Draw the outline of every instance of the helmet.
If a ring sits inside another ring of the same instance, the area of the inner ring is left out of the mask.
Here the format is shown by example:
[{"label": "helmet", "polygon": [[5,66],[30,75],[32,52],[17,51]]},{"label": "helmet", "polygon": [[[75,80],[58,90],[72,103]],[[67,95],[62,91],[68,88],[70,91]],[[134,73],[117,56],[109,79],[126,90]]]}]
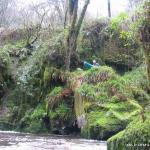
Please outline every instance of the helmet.
[{"label": "helmet", "polygon": [[93,63],[96,63],[96,60],[93,60]]}]

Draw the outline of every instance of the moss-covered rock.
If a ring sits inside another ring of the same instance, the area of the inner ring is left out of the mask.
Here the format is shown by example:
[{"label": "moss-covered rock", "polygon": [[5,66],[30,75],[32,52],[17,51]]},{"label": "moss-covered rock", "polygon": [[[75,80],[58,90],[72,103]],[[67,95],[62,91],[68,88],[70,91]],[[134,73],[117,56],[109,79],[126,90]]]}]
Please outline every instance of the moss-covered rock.
[{"label": "moss-covered rock", "polygon": [[[107,67],[102,67],[98,68],[95,68],[88,71],[84,74],[83,79],[84,79],[82,85],[76,89],[75,96],[75,108],[77,119],[84,114],[86,118],[86,125],[81,128],[81,134],[85,137],[103,140],[107,139],[113,135],[126,128],[126,127],[134,118],[134,117],[139,115],[143,108],[139,105],[138,100],[136,102],[135,96],[133,92],[138,85],[140,85],[140,81],[136,83],[133,83],[133,80],[136,80],[136,78],[133,79],[133,73],[127,74],[121,77],[115,74],[115,73],[111,68]],[[142,74],[141,76],[142,80],[143,78]],[[133,84],[135,85],[133,88]]]},{"label": "moss-covered rock", "polygon": [[[87,122],[86,126],[82,129],[82,133],[84,137],[88,137],[96,139],[105,140],[112,136],[113,135],[124,129],[129,122],[133,120],[136,115],[140,114],[141,109],[143,109],[134,101],[128,100],[125,102],[113,102],[106,103],[102,105],[98,106],[98,104],[95,104],[91,105],[88,109],[86,114],[87,116]],[[97,105],[97,107],[95,106]]]},{"label": "moss-covered rock", "polygon": [[150,146],[150,128],[150,119],[149,117],[143,122],[142,118],[138,118],[134,120],[134,121],[130,123],[126,129],[120,132],[116,135],[112,137],[108,140],[108,150],[127,150],[125,149],[134,150],[148,150]]}]

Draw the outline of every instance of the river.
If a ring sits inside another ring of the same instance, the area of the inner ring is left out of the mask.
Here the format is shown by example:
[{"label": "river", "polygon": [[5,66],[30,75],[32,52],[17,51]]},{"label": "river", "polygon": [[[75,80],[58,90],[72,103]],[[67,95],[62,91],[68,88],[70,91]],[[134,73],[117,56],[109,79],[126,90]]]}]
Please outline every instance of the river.
[{"label": "river", "polygon": [[0,131],[0,150],[107,150],[107,147],[105,142],[96,141],[94,140],[90,140],[72,137],[73,136],[65,136],[47,135],[40,135],[28,134],[13,132],[9,132]]}]

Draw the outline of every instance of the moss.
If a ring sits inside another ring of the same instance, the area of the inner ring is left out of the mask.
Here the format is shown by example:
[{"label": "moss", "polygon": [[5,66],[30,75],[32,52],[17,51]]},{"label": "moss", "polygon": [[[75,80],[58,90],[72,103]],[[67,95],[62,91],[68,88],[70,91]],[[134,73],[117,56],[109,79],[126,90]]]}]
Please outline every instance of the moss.
[{"label": "moss", "polygon": [[63,89],[62,87],[55,87],[50,93],[50,95],[49,93],[47,99],[48,97],[52,97],[59,96],[60,95]]},{"label": "moss", "polygon": [[115,72],[112,68],[105,66],[101,66],[103,67],[93,68],[88,71],[87,72],[84,77],[84,81],[86,81],[88,83],[97,84],[101,82],[104,82],[110,80],[115,79],[117,76]]},{"label": "moss", "polygon": [[47,96],[45,100],[46,104],[46,110],[48,115],[50,109],[52,109],[55,104],[58,104],[59,100],[63,99],[61,98],[61,94],[63,90],[63,88],[61,87],[55,87]]},{"label": "moss", "polygon": [[126,129],[121,132],[120,132],[116,135],[112,137],[108,140],[108,150],[125,150],[127,149],[132,150],[136,149],[137,150],[146,150],[150,147],[147,145],[150,145],[150,130],[149,132],[150,126],[150,118],[148,117],[145,122],[140,118],[135,119],[134,121],[130,123]]},{"label": "moss", "polygon": [[[78,117],[84,114],[86,115],[86,119],[87,123],[86,125],[82,127],[82,136],[96,139],[105,140],[112,136],[113,135],[126,128],[126,127],[134,118],[135,117],[139,115],[143,108],[139,105],[138,100],[137,102],[133,93],[133,89],[139,85],[141,81],[140,81],[136,82],[135,87],[132,86],[134,81],[132,80],[136,80],[136,73],[140,71],[137,70],[133,73],[129,73],[122,77],[115,74],[115,72],[110,68],[105,67],[101,67],[86,72],[84,77],[82,78],[86,77],[83,83],[80,87],[76,89],[75,96],[75,108],[76,116]],[[99,74],[103,74],[104,76],[102,77],[105,77],[105,73],[109,74],[108,75],[106,80],[102,80],[98,83],[96,78]],[[144,73],[140,75],[140,77],[142,81]],[[89,79],[90,81],[87,80]]]},{"label": "moss", "polygon": [[43,78],[45,86],[48,82],[50,82],[51,79],[52,69],[48,67],[46,67],[44,73]]},{"label": "moss", "polygon": [[43,125],[43,124],[42,120],[36,121],[38,120],[33,120],[30,124],[30,126],[24,130],[25,132],[36,133],[42,133],[49,132],[47,130]]},{"label": "moss", "polygon": [[62,70],[51,67],[45,67],[45,70],[43,75],[44,85],[46,86],[53,87],[61,85],[64,85],[66,82],[67,78],[67,74],[64,72]]},{"label": "moss", "polygon": [[[105,140],[122,130],[137,116],[138,116],[142,109],[138,103],[143,104],[143,99],[145,99],[143,107],[149,103],[145,102],[149,99],[149,95],[147,93],[147,80],[144,66],[137,69],[122,76],[117,75],[115,71],[111,68],[106,66],[102,66],[97,68],[93,68],[89,70],[85,70],[78,69],[72,72],[64,72],[61,67],[65,64],[62,64],[63,60],[58,59],[58,63],[56,58],[64,58],[64,52],[60,54],[56,52],[51,55],[52,51],[58,48],[61,52],[61,42],[59,45],[51,46],[47,41],[47,47],[43,46],[37,49],[33,52],[31,57],[27,57],[27,60],[20,62],[15,74],[17,86],[11,92],[10,96],[8,97],[11,102],[11,107],[15,107],[12,111],[11,121],[15,123],[15,126],[19,126],[19,129],[29,132],[39,133],[40,132],[47,132],[47,128],[44,124],[43,117],[48,117],[49,123],[47,123],[48,128],[51,123],[51,130],[56,129],[62,129],[62,127],[72,125],[76,118],[84,114],[86,117],[86,125],[81,128],[82,136],[90,138]],[[13,56],[19,51],[23,44],[19,43],[14,46],[9,45],[4,48],[6,51],[8,55],[2,54],[6,59],[6,66],[9,66],[9,53]],[[66,97],[61,95],[66,87],[74,91],[74,95]],[[128,56],[122,54],[114,57],[113,60],[124,59],[126,64],[129,56]],[[79,88],[77,85],[81,76],[83,80],[83,82]],[[96,59],[101,60],[98,56]],[[76,65],[78,62],[74,61]],[[15,53],[12,52],[16,49]]]},{"label": "moss", "polygon": [[133,120],[135,116],[136,116],[141,112],[142,108],[138,105],[136,101],[133,101],[129,100],[125,102],[109,102],[99,106],[99,107],[93,109],[93,105],[89,106],[88,111],[86,114],[87,118],[87,124],[83,129],[82,134],[83,136],[92,138],[96,139],[105,140],[113,135],[118,132],[125,128],[128,123]]},{"label": "moss", "polygon": [[56,108],[52,110],[53,109],[49,110],[49,117],[52,119],[58,119],[58,118],[62,120],[62,121],[66,121],[69,117],[71,114],[71,108],[69,108],[66,104],[62,103],[60,103]]},{"label": "moss", "polygon": [[40,133],[48,131],[47,130],[44,125],[43,118],[43,117],[46,113],[46,111],[42,105],[38,105],[35,109],[30,109],[25,113],[24,117],[20,120],[19,124],[18,128],[19,126],[19,130],[22,130],[26,132],[36,133]]},{"label": "moss", "polygon": [[37,120],[41,119],[46,112],[44,106],[39,105],[39,106],[36,107],[36,109],[34,109],[33,113],[31,115],[31,120]]},{"label": "moss", "polygon": [[8,67],[10,64],[10,59],[9,52],[7,50],[3,49],[0,50],[0,55],[1,67],[8,68]]},{"label": "moss", "polygon": [[[90,112],[87,116],[87,122],[88,120],[86,127],[85,126],[82,130],[82,134],[84,133],[84,136],[94,139],[105,140],[110,136],[119,130],[121,130],[123,126],[122,127],[123,123],[124,122],[119,122],[119,120],[113,116],[110,116],[108,112],[107,114],[105,111],[92,111],[94,112]],[[87,133],[85,134],[84,132],[86,131],[87,129]]]},{"label": "moss", "polygon": [[[62,130],[60,129],[64,126],[69,126],[68,123],[68,121],[69,123],[71,119],[72,120],[74,112],[73,114],[72,104],[73,102],[70,96],[68,99],[63,97],[62,95],[63,89],[62,87],[55,87],[47,96],[46,100],[45,98],[46,103],[46,107],[47,117],[48,115],[51,121],[51,130],[57,129],[58,130]],[[58,124],[59,121],[59,126]]]},{"label": "moss", "polygon": [[10,56],[8,51],[4,49],[0,49],[0,92],[1,90],[0,95],[0,97],[2,97],[2,93],[4,93],[4,90],[6,89],[8,82],[9,84],[10,69],[10,61],[11,63],[10,58]]},{"label": "moss", "polygon": [[134,97],[139,104],[144,108],[150,104],[150,97],[148,93],[147,95],[147,92],[142,89],[140,89],[136,87],[132,89],[132,90]]}]

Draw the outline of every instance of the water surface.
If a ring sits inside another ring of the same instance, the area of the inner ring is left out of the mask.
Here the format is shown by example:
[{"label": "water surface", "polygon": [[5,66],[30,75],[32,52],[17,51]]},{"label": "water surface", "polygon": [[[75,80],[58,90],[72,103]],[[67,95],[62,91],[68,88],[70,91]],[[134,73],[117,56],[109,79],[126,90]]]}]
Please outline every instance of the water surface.
[{"label": "water surface", "polygon": [[107,150],[106,143],[104,142],[97,141],[93,140],[89,140],[78,138],[73,137],[69,136],[64,136],[46,135],[38,135],[26,134],[14,132],[6,132],[0,131],[0,150]]}]

